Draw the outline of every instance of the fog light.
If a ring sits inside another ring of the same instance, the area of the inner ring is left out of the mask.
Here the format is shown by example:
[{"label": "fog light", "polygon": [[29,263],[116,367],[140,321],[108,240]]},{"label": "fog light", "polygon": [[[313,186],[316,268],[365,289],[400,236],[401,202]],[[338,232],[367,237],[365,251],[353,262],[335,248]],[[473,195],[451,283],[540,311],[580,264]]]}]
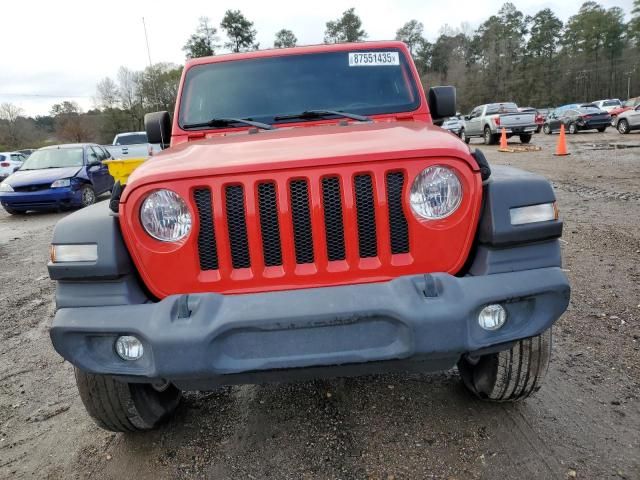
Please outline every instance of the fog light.
[{"label": "fog light", "polygon": [[141,341],[134,336],[119,336],[116,341],[115,346],[117,354],[123,359],[128,361],[132,361],[140,359],[144,353],[144,349]]},{"label": "fog light", "polygon": [[485,307],[480,311],[478,318],[479,325],[486,330],[493,331],[499,329],[505,324],[507,317],[507,312],[500,304],[493,304]]}]

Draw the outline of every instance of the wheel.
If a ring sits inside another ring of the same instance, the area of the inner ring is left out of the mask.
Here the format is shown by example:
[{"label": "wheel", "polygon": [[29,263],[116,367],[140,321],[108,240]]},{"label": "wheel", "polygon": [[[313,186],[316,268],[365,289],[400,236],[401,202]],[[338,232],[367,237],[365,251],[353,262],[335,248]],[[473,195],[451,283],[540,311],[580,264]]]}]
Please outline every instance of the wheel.
[{"label": "wheel", "polygon": [[485,145],[491,145],[496,143],[495,139],[496,135],[493,135],[489,127],[485,127],[483,136]]},{"label": "wheel", "polygon": [[463,128],[460,132],[460,136],[461,140],[462,140],[467,144],[471,143],[470,142],[470,138],[468,137],[467,136],[464,129]]},{"label": "wheel", "polygon": [[610,123],[612,127],[616,127],[616,116],[614,115],[615,116],[611,116],[611,121]]},{"label": "wheel", "polygon": [[116,432],[128,432],[148,430],[155,428],[175,411],[181,399],[181,391],[171,384],[166,385],[165,388],[156,388],[150,384],[140,384],[120,382],[108,376],[87,373],[75,368],[75,375],[77,387],[82,401],[88,413],[93,419],[97,425],[104,429]]},{"label": "wheel", "polygon": [[519,136],[521,143],[526,144],[527,144],[531,141],[532,137],[532,135],[530,134],[521,134]]},{"label": "wheel", "polygon": [[571,134],[576,134],[579,132],[575,123],[570,123],[568,126],[568,133]]},{"label": "wheel", "polygon": [[622,134],[628,134],[630,131],[629,125],[627,120],[623,118],[619,120],[617,126],[617,130]]},{"label": "wheel", "polygon": [[12,209],[12,208],[4,206],[4,210],[11,215],[25,215],[26,213],[26,211]]},{"label": "wheel", "polygon": [[597,131],[601,133],[605,132],[607,127],[600,127],[602,128],[598,128]]},{"label": "wheel", "polygon": [[84,185],[81,189],[81,206],[82,208],[86,207],[95,203],[96,199],[96,195],[94,189],[89,185]]},{"label": "wheel", "polygon": [[544,124],[543,127],[543,132],[548,135],[550,135],[552,132],[549,124]]},{"label": "wheel", "polygon": [[510,349],[496,353],[485,355],[475,359],[463,357],[458,363],[458,368],[464,384],[467,389],[480,399],[495,402],[511,402],[523,400],[539,390],[549,366],[552,342],[552,333],[549,329],[538,336],[519,341]]}]

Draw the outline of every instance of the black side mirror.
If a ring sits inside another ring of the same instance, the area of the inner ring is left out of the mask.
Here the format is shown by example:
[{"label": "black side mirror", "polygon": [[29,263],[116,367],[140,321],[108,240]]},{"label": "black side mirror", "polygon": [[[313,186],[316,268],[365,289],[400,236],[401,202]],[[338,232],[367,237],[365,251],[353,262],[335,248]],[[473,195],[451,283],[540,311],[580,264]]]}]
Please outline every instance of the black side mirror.
[{"label": "black side mirror", "polygon": [[428,94],[428,106],[434,123],[441,124],[445,118],[455,115],[456,111],[456,91],[454,86],[438,86],[436,87],[430,87]]},{"label": "black side mirror", "polygon": [[163,149],[168,147],[170,143],[172,126],[170,117],[168,111],[161,111],[159,112],[149,113],[144,116],[144,123],[146,132],[149,143],[156,144],[160,144]]}]

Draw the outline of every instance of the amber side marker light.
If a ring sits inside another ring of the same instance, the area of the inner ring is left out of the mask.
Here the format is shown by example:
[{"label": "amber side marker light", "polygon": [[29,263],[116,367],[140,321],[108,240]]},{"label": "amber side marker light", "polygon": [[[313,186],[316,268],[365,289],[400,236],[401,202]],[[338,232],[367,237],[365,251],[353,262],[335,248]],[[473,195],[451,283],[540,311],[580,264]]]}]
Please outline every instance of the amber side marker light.
[{"label": "amber side marker light", "polygon": [[559,211],[556,202],[513,208],[510,209],[510,220],[512,225],[519,225],[542,222],[556,220],[559,218]]},{"label": "amber side marker light", "polygon": [[97,245],[95,244],[74,244],[62,245],[52,244],[50,247],[50,259],[52,263],[86,262],[94,262],[98,260]]}]

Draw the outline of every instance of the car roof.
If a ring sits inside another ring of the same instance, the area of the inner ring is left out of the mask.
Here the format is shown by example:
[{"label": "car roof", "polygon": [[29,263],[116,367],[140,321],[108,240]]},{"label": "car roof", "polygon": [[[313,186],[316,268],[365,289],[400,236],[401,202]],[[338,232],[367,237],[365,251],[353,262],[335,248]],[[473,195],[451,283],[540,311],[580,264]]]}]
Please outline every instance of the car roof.
[{"label": "car roof", "polygon": [[98,146],[97,144],[93,143],[74,143],[72,144],[66,144],[54,145],[41,148],[38,150],[44,150],[63,149],[78,148],[82,148],[90,146]]},{"label": "car roof", "polygon": [[125,132],[116,134],[116,137],[124,136],[137,135],[146,135],[146,132],[144,131],[139,131],[137,132]]},{"label": "car roof", "polygon": [[0,154],[6,155],[7,154],[21,154],[20,152],[16,151],[0,151]]}]

